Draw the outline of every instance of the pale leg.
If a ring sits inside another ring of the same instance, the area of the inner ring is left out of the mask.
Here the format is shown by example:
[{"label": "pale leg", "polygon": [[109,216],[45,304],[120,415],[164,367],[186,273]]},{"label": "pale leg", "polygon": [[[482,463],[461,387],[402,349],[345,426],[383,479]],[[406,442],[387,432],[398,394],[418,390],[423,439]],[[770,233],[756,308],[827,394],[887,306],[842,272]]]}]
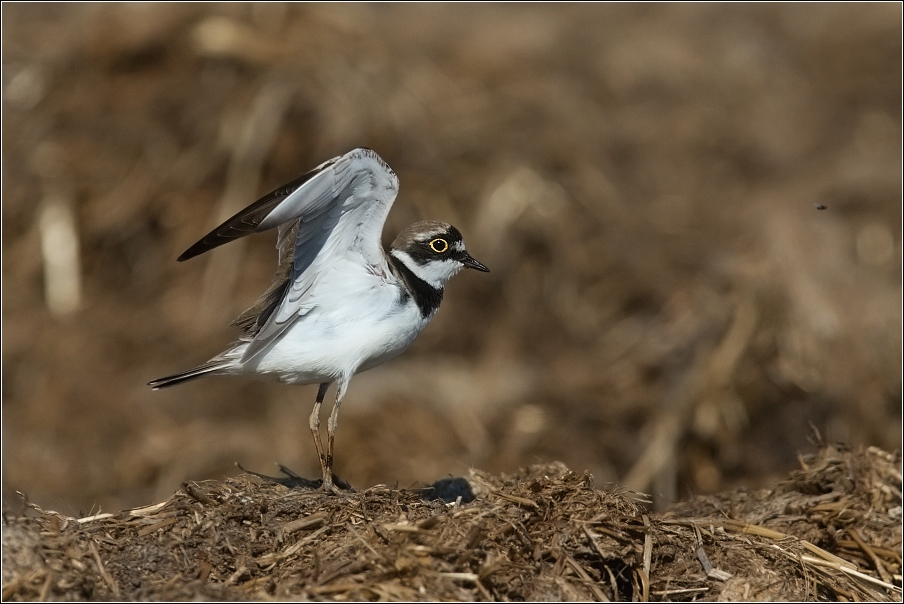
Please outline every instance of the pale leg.
[{"label": "pale leg", "polygon": [[337,396],[331,412],[328,424],[328,444],[322,489],[336,492],[337,490],[332,481],[332,469],[335,433],[338,425],[338,414],[341,403],[348,385],[349,380],[340,379],[337,383]]},{"label": "pale leg", "polygon": [[325,485],[329,474],[331,484],[331,473],[328,469],[327,459],[324,453],[320,433],[320,423],[319,416],[322,403],[330,383],[322,383],[319,387],[316,401],[311,415],[309,419],[309,426],[313,436],[321,467]]}]

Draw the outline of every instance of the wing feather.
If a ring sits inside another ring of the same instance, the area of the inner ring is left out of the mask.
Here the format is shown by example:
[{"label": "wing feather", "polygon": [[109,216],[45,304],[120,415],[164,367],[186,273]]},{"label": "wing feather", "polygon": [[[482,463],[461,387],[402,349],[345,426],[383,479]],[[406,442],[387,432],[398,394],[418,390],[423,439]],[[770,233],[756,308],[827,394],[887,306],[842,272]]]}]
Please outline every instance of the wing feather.
[{"label": "wing feather", "polygon": [[265,229],[260,228],[261,222],[276,208],[294,192],[318,174],[319,168],[309,172],[269,193],[251,205],[242,210],[214,229],[180,255],[177,261],[181,262],[187,260],[231,241]]},{"label": "wing feather", "polygon": [[338,258],[358,255],[363,265],[384,273],[388,271],[381,240],[384,223],[398,191],[398,179],[389,166],[373,150],[360,148],[321,164],[314,170],[266,195],[213,230],[179,257],[181,262],[240,237],[278,227],[279,264],[272,285],[255,306],[245,311],[235,322],[246,329],[242,339],[250,342],[242,360],[247,361],[261,352],[299,318],[311,310],[309,301],[321,274]]}]

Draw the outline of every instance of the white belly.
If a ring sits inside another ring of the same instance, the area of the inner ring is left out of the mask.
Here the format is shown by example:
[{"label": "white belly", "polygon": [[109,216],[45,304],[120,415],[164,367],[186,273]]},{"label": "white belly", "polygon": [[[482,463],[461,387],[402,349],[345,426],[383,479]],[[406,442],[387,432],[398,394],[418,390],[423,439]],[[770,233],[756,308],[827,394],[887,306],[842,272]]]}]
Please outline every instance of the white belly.
[{"label": "white belly", "polygon": [[349,378],[355,373],[371,368],[397,356],[407,349],[429,321],[422,316],[416,304],[409,299],[401,303],[398,286],[374,279],[368,288],[360,288],[356,292],[324,300],[304,316],[295,321],[277,341],[252,361],[242,366],[241,373],[250,372],[287,383],[304,384],[331,382],[343,376]]}]

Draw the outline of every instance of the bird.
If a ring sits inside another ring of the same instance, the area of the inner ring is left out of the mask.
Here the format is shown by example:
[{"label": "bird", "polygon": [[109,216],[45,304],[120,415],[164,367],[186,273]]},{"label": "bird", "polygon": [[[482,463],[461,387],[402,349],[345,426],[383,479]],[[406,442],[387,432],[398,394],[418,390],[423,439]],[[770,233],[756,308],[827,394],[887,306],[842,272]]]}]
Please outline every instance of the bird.
[{"label": "bird", "polygon": [[[309,422],[322,472],[321,491],[339,493],[332,471],[338,413],[352,376],[386,362],[406,350],[434,316],[442,300],[446,283],[464,268],[490,271],[467,252],[460,230],[436,219],[414,223],[399,233],[386,252],[382,244],[382,229],[400,187],[397,175],[375,151],[361,147],[327,161],[294,180],[270,192],[216,227],[177,258],[182,262],[241,237],[277,228],[278,265],[271,285],[255,304],[231,322],[242,333],[227,349],[195,368],[148,382],[155,391],[209,375],[245,376],[275,380],[289,384],[320,384]],[[320,407],[332,382],[338,385],[328,424],[328,444],[324,451],[320,431]]]}]

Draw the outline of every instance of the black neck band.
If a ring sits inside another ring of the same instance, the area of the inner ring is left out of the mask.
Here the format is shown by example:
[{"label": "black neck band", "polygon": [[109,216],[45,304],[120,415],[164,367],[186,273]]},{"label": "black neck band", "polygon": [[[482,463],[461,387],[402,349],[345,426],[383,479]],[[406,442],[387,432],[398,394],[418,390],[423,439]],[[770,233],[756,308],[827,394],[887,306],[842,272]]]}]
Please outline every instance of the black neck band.
[{"label": "black neck band", "polygon": [[426,318],[432,315],[437,309],[442,301],[443,293],[443,288],[436,288],[427,282],[420,278],[398,258],[394,256],[390,253],[388,256],[392,267],[407,287],[407,292],[411,295],[421,311],[422,316]]}]

